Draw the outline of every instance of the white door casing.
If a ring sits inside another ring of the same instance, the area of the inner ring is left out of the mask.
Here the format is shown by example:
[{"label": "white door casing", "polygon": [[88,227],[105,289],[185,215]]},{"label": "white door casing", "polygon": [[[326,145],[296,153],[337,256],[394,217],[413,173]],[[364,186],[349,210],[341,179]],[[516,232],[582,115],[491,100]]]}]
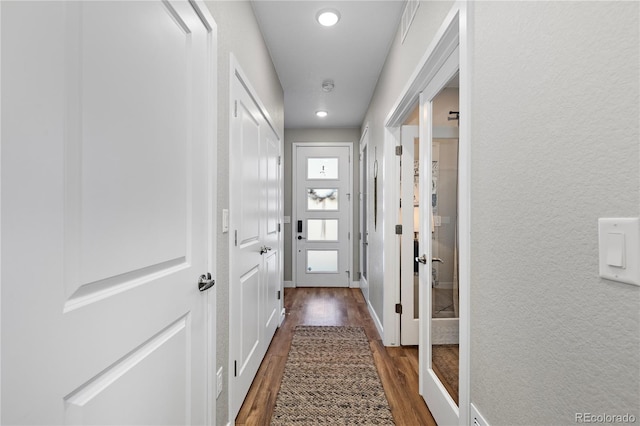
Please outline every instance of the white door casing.
[{"label": "white door casing", "polygon": [[199,292],[198,277],[210,271],[215,278],[213,244],[215,229],[210,213],[215,204],[214,157],[215,23],[202,2],[1,2],[2,14],[2,338],[2,422],[9,424],[207,424],[215,419],[211,380],[215,357],[214,290]]},{"label": "white door casing", "polygon": [[352,185],[351,154],[352,146],[348,143],[293,143],[295,177],[293,181],[293,201],[295,208],[292,226],[293,245],[295,253],[295,286],[350,287],[351,281],[351,249]]},{"label": "white door casing", "polygon": [[281,142],[273,128],[264,107],[259,101],[236,61],[232,59],[230,150],[231,163],[230,188],[230,309],[229,377],[230,389],[229,419],[235,419],[280,321],[282,281],[281,276],[281,230],[280,226],[281,206]]},{"label": "white door casing", "polygon": [[369,244],[368,240],[369,228],[369,211],[370,199],[368,182],[369,182],[368,170],[369,166],[368,139],[369,141],[368,130],[368,126],[366,126],[360,141],[360,182],[360,195],[359,199],[360,203],[360,231],[359,235],[360,247],[360,270],[361,272],[360,285],[361,290],[366,301],[369,302],[369,287],[368,283],[369,275]]},{"label": "white door casing", "polygon": [[[401,164],[401,217],[402,229],[400,249],[401,301],[402,308],[401,319],[400,341],[401,345],[419,345],[419,319],[415,308],[414,272],[415,259],[414,248],[414,159],[414,141],[419,135],[419,126],[410,126],[406,125],[401,127],[401,138],[402,154],[400,158]],[[420,200],[425,200],[421,196]]]},{"label": "white door casing", "polygon": [[[438,377],[432,366],[432,329],[431,322],[433,305],[431,287],[431,271],[434,254],[431,234],[433,215],[432,203],[420,202],[420,217],[427,220],[421,220],[420,239],[421,254],[425,255],[427,263],[420,266],[421,312],[421,328],[424,338],[420,343],[421,354],[420,365],[420,386],[421,392],[435,419],[438,424],[459,424],[460,418],[460,409]],[[420,117],[425,119],[420,123],[420,170],[432,170],[427,165],[432,164],[433,148],[433,100],[460,69],[459,48],[456,47],[444,62],[442,66],[427,85],[420,97]],[[432,191],[431,178],[431,173],[427,173],[420,180],[420,200],[430,199]],[[460,341],[460,353],[464,351],[464,342]],[[459,204],[460,217],[464,214]],[[461,309],[461,321],[464,314]]]}]

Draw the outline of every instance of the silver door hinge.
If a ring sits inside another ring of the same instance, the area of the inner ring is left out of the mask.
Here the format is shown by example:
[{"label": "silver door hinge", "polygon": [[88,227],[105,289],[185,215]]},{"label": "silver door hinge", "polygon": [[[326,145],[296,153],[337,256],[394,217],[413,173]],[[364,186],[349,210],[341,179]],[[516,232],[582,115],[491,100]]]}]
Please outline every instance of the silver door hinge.
[{"label": "silver door hinge", "polygon": [[234,245],[237,246],[238,244],[238,232],[236,229],[234,232]]},{"label": "silver door hinge", "polygon": [[237,100],[235,101],[234,102],[234,117],[237,117],[237,110],[238,104]]},{"label": "silver door hinge", "polygon": [[281,232],[281,225],[282,224],[278,223],[278,232]]},{"label": "silver door hinge", "polygon": [[278,165],[281,165],[281,156],[278,156]]},{"label": "silver door hinge", "polygon": [[395,234],[398,235],[402,235],[402,233],[403,229],[401,224],[399,225],[395,225]]},{"label": "silver door hinge", "polygon": [[402,314],[402,304],[398,303],[395,306],[395,312],[398,314]]},{"label": "silver door hinge", "polygon": [[395,147],[395,153],[397,156],[401,156],[403,153],[403,146],[401,145],[399,145]]}]

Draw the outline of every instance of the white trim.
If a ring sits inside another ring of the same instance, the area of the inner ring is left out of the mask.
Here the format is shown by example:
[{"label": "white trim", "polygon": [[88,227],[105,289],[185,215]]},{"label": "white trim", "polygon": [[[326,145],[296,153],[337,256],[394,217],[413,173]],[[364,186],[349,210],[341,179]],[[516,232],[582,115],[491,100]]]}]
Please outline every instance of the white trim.
[{"label": "white trim", "polygon": [[[399,257],[400,243],[395,232],[395,226],[398,222],[399,209],[398,208],[397,197],[383,196],[383,211],[388,213],[383,214],[384,275],[383,301],[383,318],[385,334],[382,336],[385,346],[400,346],[400,317],[395,310],[395,305],[400,302],[400,266]],[[395,146],[399,144],[400,136],[400,127],[386,127],[385,131],[383,155],[383,194],[395,194],[400,186],[399,179],[398,161],[395,152]]]},{"label": "white trim", "polygon": [[[367,301],[367,304],[368,310],[379,334],[381,337],[384,335],[383,331],[383,327],[381,322],[378,316],[370,302],[371,301]],[[387,346],[389,345],[384,345]]]},{"label": "white trim", "polygon": [[[370,257],[368,248],[366,251],[366,256],[363,252],[363,247],[367,238],[368,230],[368,217],[365,217],[365,210],[369,213],[369,209],[364,206],[363,194],[366,193],[369,197],[367,201],[369,205],[370,193],[368,185],[369,179],[368,170],[364,169],[365,165],[369,166],[369,123],[366,123],[359,142],[359,192],[358,196],[359,208],[359,237],[358,242],[360,279],[361,283],[362,293],[366,301],[369,302],[369,288],[367,278],[369,274]],[[363,158],[366,150],[367,159]]]},{"label": "white trim", "polygon": [[296,287],[293,282],[294,281],[283,281],[283,287],[286,288],[294,288]]},{"label": "white trim", "polygon": [[349,288],[360,288],[360,281],[352,281],[350,284]]},{"label": "white trim", "polygon": [[[355,202],[355,197],[353,193],[353,165],[355,162],[353,158],[353,142],[292,142],[291,169],[292,182],[291,227],[291,249],[292,277],[294,282],[297,282],[297,257],[295,252],[297,244],[296,241],[296,234],[293,224],[297,223],[297,180],[295,175],[296,171],[297,152],[296,151],[298,147],[347,147],[349,150],[349,157],[350,161],[349,170],[349,181],[348,186],[351,194],[348,215],[348,231],[353,238],[354,234],[353,229],[353,206]],[[349,239],[348,264],[351,278],[354,274],[353,255],[353,239]],[[298,286],[295,283],[294,287]]]}]

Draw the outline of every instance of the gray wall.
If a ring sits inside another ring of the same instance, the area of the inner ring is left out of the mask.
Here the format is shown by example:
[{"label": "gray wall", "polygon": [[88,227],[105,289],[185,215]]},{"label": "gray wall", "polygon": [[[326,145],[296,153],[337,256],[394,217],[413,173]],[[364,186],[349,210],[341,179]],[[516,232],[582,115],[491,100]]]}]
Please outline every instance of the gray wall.
[{"label": "gray wall", "polygon": [[640,216],[639,91],[639,4],[635,2],[477,2],[475,15],[471,153],[472,162],[471,357],[471,398],[492,425],[539,424],[575,424],[575,412],[619,414],[632,413],[639,419],[640,387],[640,288],[598,278],[597,218]]},{"label": "gray wall", "polygon": [[[359,163],[358,159],[359,151],[360,128],[339,128],[337,129],[285,129],[284,144],[284,215],[292,217],[292,149],[293,143],[315,142],[349,142],[353,144],[353,194],[359,194]],[[291,224],[284,224],[284,281],[292,281]],[[360,270],[359,265],[359,250],[357,238],[352,238],[353,246],[353,252],[352,281]],[[356,236],[359,231],[359,207],[356,196],[353,196],[353,231]]]},{"label": "gray wall", "polygon": [[[483,2],[474,2],[472,107],[471,128],[471,236],[471,399],[491,425],[540,424],[575,424],[575,413],[633,414],[640,419],[640,287],[606,281],[598,277],[597,219],[601,217],[636,217],[640,216],[639,87],[640,63],[639,6],[638,2]],[[365,120],[370,125],[371,149],[383,153],[383,122],[451,6],[450,2],[422,2],[405,45],[394,42]],[[371,302],[378,315],[382,316],[382,271],[380,266],[384,251],[380,225],[371,237]]]},{"label": "gray wall", "polygon": [[[249,1],[205,1],[218,26],[218,213],[218,224],[222,223],[221,210],[229,207],[229,182],[230,168],[234,166],[229,163],[229,133],[230,56],[232,52],[270,115],[281,139],[284,133],[284,95]],[[224,370],[223,391],[217,401],[217,424],[224,425],[230,421],[228,417],[228,375],[229,331],[229,234],[218,232],[216,285],[217,291],[217,369],[222,366]]]}]

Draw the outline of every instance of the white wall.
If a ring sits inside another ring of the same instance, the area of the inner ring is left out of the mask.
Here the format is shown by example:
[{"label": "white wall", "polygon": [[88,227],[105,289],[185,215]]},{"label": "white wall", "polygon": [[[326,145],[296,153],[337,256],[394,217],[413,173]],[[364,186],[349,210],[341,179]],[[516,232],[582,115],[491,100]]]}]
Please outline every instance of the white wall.
[{"label": "white wall", "polygon": [[[284,139],[284,215],[292,217],[292,149],[293,143],[317,142],[349,142],[353,144],[353,194],[357,194],[359,190],[359,163],[358,159],[360,132],[359,128],[337,128],[335,129],[285,129]],[[284,281],[292,281],[291,224],[284,224]],[[352,238],[353,250],[352,280],[355,280],[359,271],[359,250],[357,238]],[[358,197],[352,197],[353,203],[353,235],[359,233],[359,205],[355,201]]]},{"label": "white wall", "polygon": [[[249,1],[205,1],[218,25],[218,212],[218,223],[221,224],[221,210],[229,207],[229,169],[234,166],[229,163],[229,125],[230,61],[230,53],[234,54],[240,65],[268,112],[280,137],[284,135],[284,94]],[[227,384],[229,345],[229,233],[218,232],[218,250],[216,286],[218,298],[217,302],[217,368],[224,367],[223,391],[217,401],[217,424],[224,425],[229,422],[233,423],[234,419],[228,419],[228,388]]]},{"label": "white wall", "polygon": [[472,161],[471,358],[471,399],[492,425],[539,424],[575,424],[575,412],[639,415],[640,387],[640,288],[598,279],[597,218],[602,217],[638,217],[640,204],[639,112],[639,3],[630,2],[476,2],[475,13],[471,154]]}]

